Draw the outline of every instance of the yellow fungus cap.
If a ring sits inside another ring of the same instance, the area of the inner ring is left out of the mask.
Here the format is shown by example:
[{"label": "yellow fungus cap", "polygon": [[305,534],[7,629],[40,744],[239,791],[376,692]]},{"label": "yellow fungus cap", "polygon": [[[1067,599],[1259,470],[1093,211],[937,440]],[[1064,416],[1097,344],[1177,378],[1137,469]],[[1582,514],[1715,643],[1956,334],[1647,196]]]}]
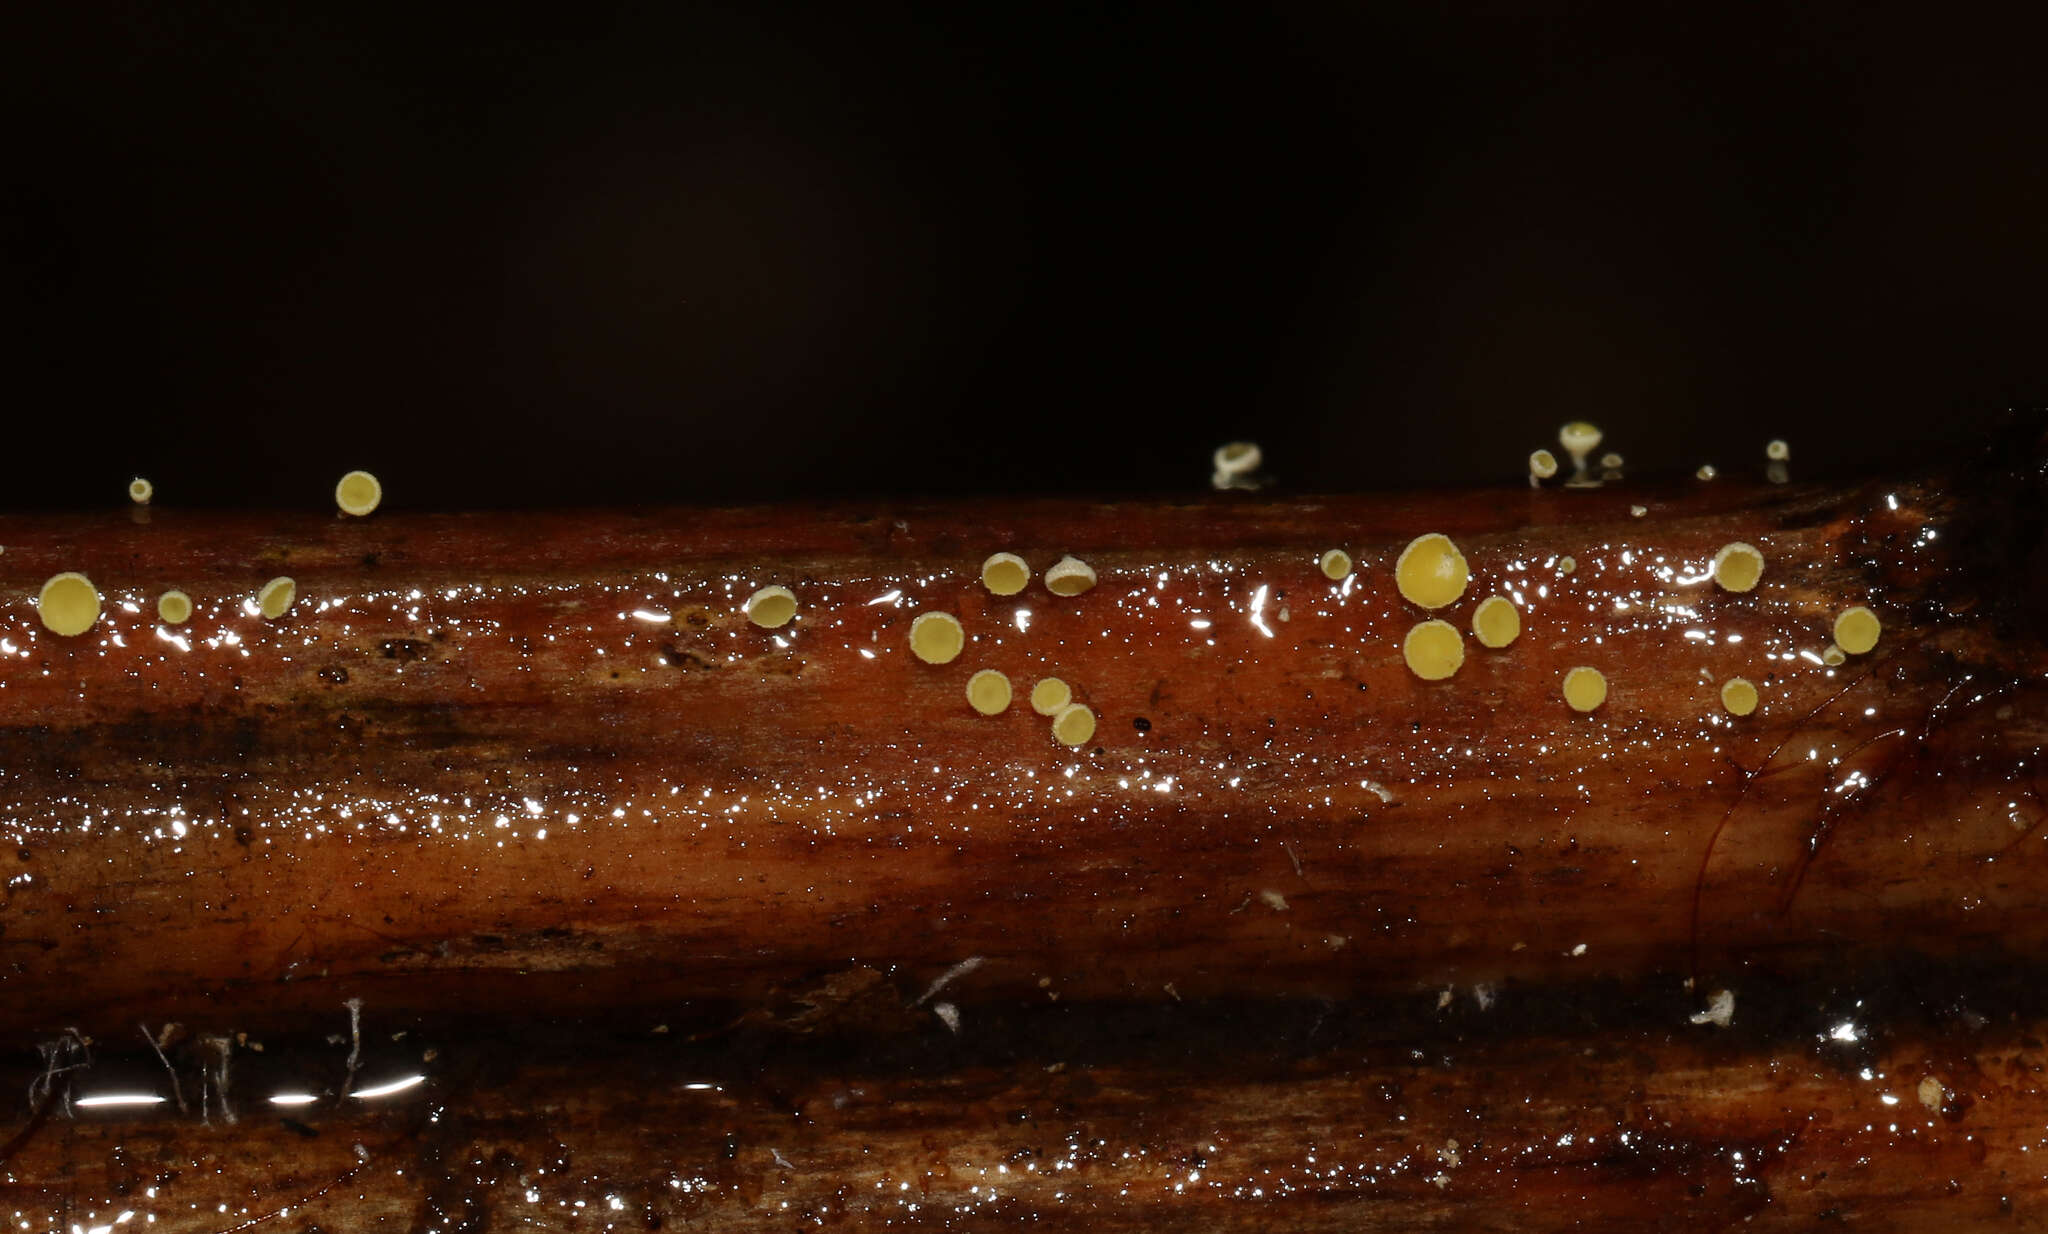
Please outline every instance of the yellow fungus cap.
[{"label": "yellow fungus cap", "polygon": [[1557,569],[1562,574],[1570,574],[1576,571],[1577,563],[1575,557],[1567,555],[1557,559]]},{"label": "yellow fungus cap", "polygon": [[1062,679],[1050,677],[1040,680],[1033,688],[1030,695],[1030,704],[1033,710],[1043,716],[1052,716],[1070,703],[1072,696],[1070,687]]},{"label": "yellow fungus cap", "polygon": [[1056,739],[1066,745],[1076,747],[1086,744],[1093,736],[1096,730],[1096,715],[1087,705],[1070,703],[1058,711],[1052,721],[1052,731]]},{"label": "yellow fungus cap", "polygon": [[1607,697],[1608,687],[1604,675],[1594,668],[1587,666],[1578,666],[1570,669],[1564,674],[1562,690],[1566,702],[1575,710],[1582,712],[1590,712],[1601,706]]},{"label": "yellow fungus cap", "polygon": [[1065,556],[1046,571],[1045,583],[1048,590],[1057,596],[1068,597],[1079,595],[1093,587],[1097,580],[1095,571],[1085,562],[1071,556]]},{"label": "yellow fungus cap", "polygon": [[757,626],[769,629],[780,628],[792,620],[798,610],[798,602],[793,592],[785,586],[769,585],[756,590],[745,602],[744,609],[750,621]]},{"label": "yellow fungus cap", "polygon": [[1696,478],[1702,481],[1711,481],[1717,478],[1718,472],[1712,464],[1703,464],[1696,471]]},{"label": "yellow fungus cap", "polygon": [[1597,448],[1603,437],[1602,431],[1594,424],[1584,421],[1573,421],[1562,426],[1559,433],[1560,444],[1577,460],[1581,460]]},{"label": "yellow fungus cap", "polygon": [[132,501],[136,504],[147,504],[152,500],[154,490],[152,481],[142,477],[133,478],[128,487],[128,493]]},{"label": "yellow fungus cap", "polygon": [[1008,708],[1012,700],[1012,688],[1008,677],[1000,671],[984,668],[972,675],[967,683],[966,694],[971,707],[982,715],[989,716],[997,715]]},{"label": "yellow fungus cap", "polygon": [[1757,548],[1745,542],[1732,542],[1718,550],[1713,560],[1712,569],[1716,583],[1725,590],[1741,593],[1752,590],[1760,579],[1765,564],[1763,556]]},{"label": "yellow fungus cap", "polygon": [[1739,717],[1751,715],[1757,708],[1759,701],[1759,692],[1753,683],[1742,677],[1729,678],[1722,686],[1720,693],[1723,706],[1731,714]]},{"label": "yellow fungus cap", "polygon": [[359,470],[346,473],[336,485],[335,498],[338,506],[344,513],[354,516],[365,516],[373,512],[381,502],[382,493],[381,482],[369,472]]},{"label": "yellow fungus cap", "polygon": [[1435,681],[1450,678],[1461,667],[1464,657],[1462,639],[1455,627],[1440,619],[1431,619],[1419,623],[1411,628],[1404,640],[1402,650],[1405,663],[1415,675],[1424,680]]},{"label": "yellow fungus cap", "polygon": [[1422,608],[1434,610],[1453,603],[1462,595],[1469,581],[1470,573],[1466,560],[1455,544],[1446,536],[1439,533],[1429,533],[1414,539],[1402,552],[1396,563],[1397,588],[1403,597]]},{"label": "yellow fungus cap", "polygon": [[999,596],[1009,596],[1021,592],[1030,580],[1031,570],[1023,558],[1013,553],[1000,552],[987,557],[981,568],[981,580],[988,591]]},{"label": "yellow fungus cap", "polygon": [[167,624],[175,625],[182,624],[190,618],[193,610],[193,604],[189,596],[181,590],[173,589],[164,592],[158,599],[157,609],[160,619]]},{"label": "yellow fungus cap", "polygon": [[267,581],[259,592],[257,598],[258,607],[263,617],[274,620],[283,616],[294,602],[296,591],[295,581],[291,577],[280,576]]},{"label": "yellow fungus cap", "polygon": [[1790,455],[1789,444],[1782,439],[1774,439],[1767,444],[1766,451],[1767,460],[1781,462],[1788,460]]},{"label": "yellow fungus cap", "polygon": [[1518,637],[1521,625],[1519,611],[1505,596],[1494,595],[1482,600],[1475,609],[1472,621],[1472,630],[1478,641],[1485,647],[1495,649],[1506,647]]},{"label": "yellow fungus cap", "polygon": [[61,636],[75,636],[84,633],[96,623],[101,611],[101,595],[84,573],[63,572],[47,580],[39,592],[37,603],[39,617],[47,629]]},{"label": "yellow fungus cap", "polygon": [[1212,460],[1215,472],[1223,477],[1235,477],[1256,471],[1262,463],[1262,450],[1255,442],[1238,441],[1225,444],[1215,451]]},{"label": "yellow fungus cap", "polygon": [[1881,635],[1881,624],[1873,611],[1863,606],[1854,606],[1842,612],[1836,619],[1834,625],[1834,642],[1845,652],[1851,655],[1865,654],[1875,647]]},{"label": "yellow fungus cap", "polygon": [[948,612],[922,612],[914,618],[910,630],[910,644],[912,652],[923,662],[938,665],[949,663],[962,652],[965,641],[964,631],[958,619]]},{"label": "yellow fungus cap", "polygon": [[1529,455],[1528,465],[1531,476],[1541,479],[1554,477],[1558,470],[1558,463],[1554,454],[1549,449],[1537,449]]},{"label": "yellow fungus cap", "polygon": [[1839,666],[1846,662],[1846,653],[1837,645],[1832,643],[1821,652],[1822,661],[1825,665],[1831,667]]},{"label": "yellow fungus cap", "polygon": [[1349,554],[1340,549],[1333,548],[1322,553],[1318,562],[1321,572],[1331,581],[1340,581],[1351,573],[1353,563]]}]

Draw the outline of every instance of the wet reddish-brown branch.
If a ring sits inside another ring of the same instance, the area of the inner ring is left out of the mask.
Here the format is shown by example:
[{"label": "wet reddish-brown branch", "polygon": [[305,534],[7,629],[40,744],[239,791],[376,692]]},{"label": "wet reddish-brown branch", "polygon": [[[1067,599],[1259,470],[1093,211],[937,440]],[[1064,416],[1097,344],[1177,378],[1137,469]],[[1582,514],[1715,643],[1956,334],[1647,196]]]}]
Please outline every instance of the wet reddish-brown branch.
[{"label": "wet reddish-brown branch", "polygon": [[[13,865],[0,913],[8,1022],[35,1030],[204,1014],[254,1022],[359,996],[391,1009],[694,1002],[740,1006],[858,965],[929,979],[974,956],[949,997],[1109,999],[1318,994],[1711,971],[1742,960],[1796,967],[1896,948],[2042,955],[2039,634],[2004,624],[1955,554],[1966,495],[1904,483],[1833,491],[1707,485],[1685,492],[1511,492],[1423,497],[419,517],[117,516],[9,520],[0,587],[15,599],[0,622],[0,797]],[[1496,591],[1518,598],[1524,631],[1505,651],[1476,645],[1451,681],[1418,681],[1398,653],[1415,612],[1392,587],[1393,556],[1424,530],[1455,536],[1475,575],[1450,621]],[[1086,557],[1102,582],[1079,598],[989,595],[977,567],[995,550]],[[108,597],[99,626],[67,640],[40,629],[31,600],[42,578],[83,569]],[[1062,676],[1101,717],[1094,742],[1070,751],[1021,700],[1043,675]],[[952,665],[928,666],[907,653],[909,621],[928,608],[957,613],[971,641]],[[1887,625],[1877,651],[1833,668],[1821,662],[1835,613],[1868,603]],[[1702,580],[1715,549],[1734,539],[1759,545],[1769,562],[1760,588],[1738,596]],[[769,582],[795,590],[801,617],[780,632],[749,625],[740,602]],[[1020,703],[992,720],[966,706],[965,679],[981,667],[1009,673]],[[1563,705],[1559,677],[1576,663],[1602,669],[1612,693],[1592,716]],[[275,574],[297,579],[298,602],[282,621],[252,616],[246,601]],[[1736,674],[1759,683],[1763,709],[1740,721],[1721,710],[1718,683]],[[160,625],[153,598],[177,585],[199,606],[186,626]],[[1329,546],[1353,553],[1356,576],[1333,584],[1316,567]]]}]

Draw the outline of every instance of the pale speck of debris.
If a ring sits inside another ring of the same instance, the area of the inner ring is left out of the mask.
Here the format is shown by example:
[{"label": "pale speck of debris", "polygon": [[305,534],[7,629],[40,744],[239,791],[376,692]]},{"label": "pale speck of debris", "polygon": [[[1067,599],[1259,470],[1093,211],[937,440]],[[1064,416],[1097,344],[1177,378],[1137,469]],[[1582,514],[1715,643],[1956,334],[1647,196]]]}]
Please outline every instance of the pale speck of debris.
[{"label": "pale speck of debris", "polygon": [[1721,989],[1711,997],[1708,1008],[1704,1011],[1695,1013],[1690,1016],[1690,1023],[1697,1025],[1713,1024],[1720,1027],[1728,1027],[1732,1024],[1735,1002],[1735,997],[1731,990]]},{"label": "pale speck of debris", "polygon": [[940,1002],[933,1004],[932,1011],[949,1030],[957,1035],[960,1031],[961,1018],[958,1008],[950,1002]]},{"label": "pale speck of debris", "polygon": [[1939,1111],[1946,1097],[1945,1087],[1939,1079],[1931,1075],[1920,1080],[1917,1090],[1917,1095],[1921,1104],[1931,1111]]},{"label": "pale speck of debris", "polygon": [[1289,911],[1289,906],[1287,899],[1280,891],[1273,889],[1266,889],[1259,892],[1259,898],[1266,906],[1275,911]]}]

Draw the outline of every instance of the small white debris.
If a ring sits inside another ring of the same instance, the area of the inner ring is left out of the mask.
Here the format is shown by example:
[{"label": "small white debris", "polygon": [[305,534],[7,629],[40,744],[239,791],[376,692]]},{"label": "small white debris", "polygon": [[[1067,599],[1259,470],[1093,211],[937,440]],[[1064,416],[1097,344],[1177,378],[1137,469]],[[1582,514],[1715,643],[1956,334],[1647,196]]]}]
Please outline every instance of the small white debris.
[{"label": "small white debris", "polygon": [[1735,997],[1731,990],[1723,989],[1718,991],[1711,997],[1708,1007],[1705,1011],[1695,1013],[1690,1016],[1690,1023],[1694,1025],[1713,1024],[1720,1027],[1728,1027],[1732,1024],[1735,1002]]},{"label": "small white debris", "polygon": [[1647,507],[1640,505],[1632,505],[1630,508],[1631,516],[1638,518],[1644,517],[1647,513]]},{"label": "small white debris", "polygon": [[1280,891],[1273,889],[1266,889],[1259,892],[1259,898],[1266,906],[1275,911],[1289,911],[1289,906],[1287,899]]},{"label": "small white debris", "polygon": [[1489,1010],[1495,1001],[1495,994],[1493,989],[1489,984],[1474,985],[1472,993],[1474,1000],[1481,1011]]},{"label": "small white debris", "polygon": [[1585,955],[1589,946],[1583,942],[1578,944],[1571,950],[1570,955],[1574,957],[1579,957]]},{"label": "small white debris", "polygon": [[1939,1112],[1946,1098],[1945,1087],[1939,1079],[1931,1075],[1920,1080],[1917,1090],[1917,1095],[1921,1104],[1931,1111]]},{"label": "small white debris", "polygon": [[943,1001],[933,1004],[932,1011],[937,1017],[953,1034],[959,1034],[961,1018],[958,1008],[952,1003]]},{"label": "small white debris", "polygon": [[983,956],[975,955],[967,958],[954,965],[934,980],[913,1005],[920,1006],[929,1001],[949,984],[976,971],[985,962]]},{"label": "small white debris", "polygon": [[1718,473],[1715,467],[1711,464],[1702,464],[1695,473],[1697,478],[1702,481],[1712,481],[1717,477]]}]

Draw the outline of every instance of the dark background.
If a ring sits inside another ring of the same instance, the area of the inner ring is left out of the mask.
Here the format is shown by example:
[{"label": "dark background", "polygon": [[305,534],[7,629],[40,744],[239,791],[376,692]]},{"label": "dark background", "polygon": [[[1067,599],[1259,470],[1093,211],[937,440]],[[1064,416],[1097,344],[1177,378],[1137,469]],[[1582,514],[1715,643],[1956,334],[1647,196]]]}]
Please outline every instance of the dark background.
[{"label": "dark background", "polygon": [[1492,7],[1076,9],[849,5],[795,17],[758,6],[248,11],[153,4],[122,12],[55,7],[7,18],[0,76],[0,312],[10,507],[118,503],[130,474],[151,475],[165,503],[326,505],[341,470],[373,468],[396,507],[749,500],[832,494],[1201,490],[1219,441],[1255,437],[1289,489],[1512,481],[1564,418],[1594,418],[1635,470],[1759,467],[1765,439],[1790,437],[1799,468],[1861,468],[1921,455],[2047,397],[2048,201],[2039,33],[1937,10],[1636,8],[1559,15]]}]

